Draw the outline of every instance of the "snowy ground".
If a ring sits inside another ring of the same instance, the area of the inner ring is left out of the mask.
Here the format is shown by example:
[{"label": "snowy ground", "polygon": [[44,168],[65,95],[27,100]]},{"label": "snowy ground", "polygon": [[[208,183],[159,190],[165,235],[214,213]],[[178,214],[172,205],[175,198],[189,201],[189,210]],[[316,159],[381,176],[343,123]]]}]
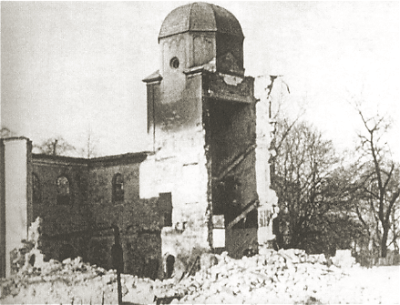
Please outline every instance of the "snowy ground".
[{"label": "snowy ground", "polygon": [[343,278],[334,285],[324,296],[320,301],[323,303],[328,302],[332,304],[339,303],[346,304],[400,304],[400,266],[381,266],[379,267],[374,267],[369,269],[365,268],[350,268],[345,270],[349,275]]}]

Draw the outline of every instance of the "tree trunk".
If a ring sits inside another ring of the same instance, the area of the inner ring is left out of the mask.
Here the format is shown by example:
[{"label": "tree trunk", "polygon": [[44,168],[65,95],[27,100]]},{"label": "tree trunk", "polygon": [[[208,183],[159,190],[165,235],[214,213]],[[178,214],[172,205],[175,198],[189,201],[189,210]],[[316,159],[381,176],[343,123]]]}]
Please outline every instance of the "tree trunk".
[{"label": "tree trunk", "polygon": [[381,243],[381,256],[382,258],[386,258],[387,254],[387,242],[389,230],[389,228],[385,227],[384,226],[383,233]]}]

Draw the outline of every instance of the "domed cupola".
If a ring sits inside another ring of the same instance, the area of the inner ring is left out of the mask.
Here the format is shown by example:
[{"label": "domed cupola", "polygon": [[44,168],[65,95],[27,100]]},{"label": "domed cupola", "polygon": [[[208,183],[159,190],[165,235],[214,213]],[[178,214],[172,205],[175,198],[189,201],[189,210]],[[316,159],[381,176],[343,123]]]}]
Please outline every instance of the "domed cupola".
[{"label": "domed cupola", "polygon": [[196,2],[179,7],[172,11],[165,19],[160,29],[159,38],[160,39],[176,34],[188,32],[216,32],[218,33],[232,35],[242,39],[244,38],[240,24],[233,14],[221,7],[216,5],[200,2]]},{"label": "domed cupola", "polygon": [[179,7],[172,11],[165,19],[161,27],[158,38],[161,47],[162,59],[162,70],[161,72],[164,76],[170,69],[183,71],[193,67],[205,65],[210,63],[214,64],[216,71],[232,74],[240,75],[244,75],[243,62],[243,42],[244,38],[241,26],[233,14],[221,7],[216,5],[200,2],[196,2]]}]

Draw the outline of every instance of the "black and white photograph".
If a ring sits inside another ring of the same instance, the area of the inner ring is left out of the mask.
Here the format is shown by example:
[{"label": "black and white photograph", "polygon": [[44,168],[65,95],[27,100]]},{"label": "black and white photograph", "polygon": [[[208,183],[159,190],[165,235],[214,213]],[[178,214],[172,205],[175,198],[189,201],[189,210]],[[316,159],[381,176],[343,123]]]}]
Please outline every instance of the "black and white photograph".
[{"label": "black and white photograph", "polygon": [[200,2],[178,1],[1,1],[0,208],[0,304],[119,304],[400,304],[400,1],[218,1]]}]

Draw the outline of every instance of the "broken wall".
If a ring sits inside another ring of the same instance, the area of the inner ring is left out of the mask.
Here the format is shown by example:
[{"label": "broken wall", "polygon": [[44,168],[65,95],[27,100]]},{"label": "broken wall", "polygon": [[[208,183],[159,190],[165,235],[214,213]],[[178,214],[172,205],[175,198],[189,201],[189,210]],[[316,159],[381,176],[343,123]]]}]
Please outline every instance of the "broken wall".
[{"label": "broken wall", "polygon": [[257,191],[259,196],[260,206],[258,209],[258,224],[259,222],[258,239],[260,244],[267,244],[276,238],[273,232],[273,220],[277,215],[278,211],[277,206],[278,199],[275,192],[271,188],[271,178],[270,157],[274,152],[271,148],[271,142],[274,136],[274,122],[271,118],[271,108],[277,107],[271,99],[270,95],[273,85],[272,80],[275,79],[268,76],[257,78],[255,89],[259,101],[256,106],[257,138],[256,159]]},{"label": "broken wall", "polygon": [[[257,198],[255,172],[254,166],[255,160],[254,147],[252,147],[255,143],[255,116],[254,105],[236,103],[219,101],[210,101],[210,121],[211,145],[212,167],[213,177],[220,180],[230,176],[235,177],[235,185],[236,199],[240,208],[244,208],[249,203]],[[229,167],[243,155],[243,159],[238,164],[228,171]]]},{"label": "broken wall", "polygon": [[208,96],[213,97],[207,100],[209,119],[207,126],[208,142],[210,149],[209,159],[212,164],[212,191],[213,215],[224,215],[225,227],[225,248],[232,257],[241,257],[244,251],[254,243],[257,243],[257,213],[255,209],[248,213],[236,224],[232,228],[228,227],[233,220],[243,213],[247,206],[258,199],[256,183],[255,160],[255,140],[256,136],[255,113],[255,100],[253,96],[253,79],[221,74],[209,74],[205,79]]},{"label": "broken wall", "polygon": [[[114,224],[119,227],[121,235],[121,242],[124,252],[125,272],[138,275],[149,275],[156,272],[158,277],[161,267],[161,242],[160,238],[161,222],[157,198],[142,199],[139,195],[140,183],[140,164],[147,157],[143,154],[135,156],[130,160],[121,159],[117,160],[92,160],[89,171],[89,200],[91,204],[92,220],[94,227],[108,227]],[[89,256],[91,261],[106,268],[111,268],[111,250],[114,240],[111,230],[98,233],[94,233],[89,245]],[[116,174],[120,174],[123,178],[123,201],[113,201],[113,180]],[[150,269],[157,263],[156,271]]]},{"label": "broken wall", "polygon": [[205,157],[203,152],[202,146],[198,147],[193,146],[191,150],[184,150],[179,154],[169,155],[169,157],[164,156],[161,149],[159,153],[152,156],[142,163],[140,172],[142,179],[140,194],[142,198],[149,198],[159,196],[160,193],[170,193],[172,201],[172,224],[163,228],[161,233],[163,257],[167,253],[176,257],[179,255],[188,259],[192,256],[193,251],[201,249],[207,252],[210,248],[208,232],[207,174]]},{"label": "broken wall", "polygon": [[5,277],[6,275],[6,225],[5,220],[6,222],[5,213],[5,171],[4,173],[5,165],[5,148],[4,143],[2,139],[0,139],[0,277]]},{"label": "broken wall", "polygon": [[[161,234],[163,255],[170,254],[176,258],[178,255],[187,263],[193,255],[199,251],[209,251],[211,246],[209,231],[209,220],[210,214],[207,193],[209,179],[205,154],[205,134],[203,128],[203,100],[202,73],[194,73],[186,75],[178,71],[183,80],[170,74],[175,72],[169,71],[165,76],[169,79],[175,79],[174,85],[168,86],[164,83],[165,79],[155,83],[148,83],[148,109],[153,112],[149,117],[150,133],[154,132],[155,153],[147,158],[141,165],[140,172],[140,198],[158,197],[160,193],[170,193],[172,201],[172,225],[163,228]],[[183,82],[183,87],[181,88],[176,82]],[[179,98],[174,98],[177,93]]]},{"label": "broken wall", "polygon": [[[133,225],[142,227],[159,226],[160,222],[159,216],[157,212],[157,200],[141,200],[139,195],[140,183],[140,163],[143,159],[130,162],[100,162],[92,163],[89,170],[89,184],[88,193],[91,206],[93,221],[97,226],[103,227],[115,224],[119,226],[120,230],[124,230]],[[113,180],[116,174],[121,174],[123,181],[123,201],[113,201]]]},{"label": "broken wall", "polygon": [[[124,250],[125,272],[139,275],[160,276],[161,267],[153,268],[154,265],[161,266],[160,216],[157,198],[139,199],[140,164],[148,155],[144,153],[138,153],[91,159],[84,159],[53,156],[34,155],[32,169],[40,183],[40,201],[33,204],[34,217],[39,216],[43,218],[43,251],[47,258],[55,258],[61,260],[70,255],[74,257],[79,255],[85,260],[89,261],[105,268],[111,268],[111,248],[114,242],[114,236],[110,227],[114,224],[119,227],[121,234],[121,242]],[[71,197],[69,204],[57,204],[57,179],[60,175],[68,178]],[[113,202],[113,180],[116,174],[120,174],[123,178],[122,186],[123,192],[123,201]]]},{"label": "broken wall", "polygon": [[[34,220],[40,216],[43,220],[42,228],[43,232],[43,252],[46,258],[51,258],[62,259],[64,245],[68,245],[74,249],[74,255],[79,255],[87,259],[86,250],[86,244],[88,237],[85,238],[74,235],[68,235],[72,232],[76,232],[89,229],[91,222],[91,213],[87,198],[88,173],[87,160],[83,159],[33,154],[32,161],[32,175],[36,175],[38,186],[35,191],[40,193],[32,203]],[[59,199],[59,186],[57,181],[60,176],[68,178],[69,200],[63,201]]]},{"label": "broken wall", "polygon": [[[164,78],[162,81],[149,83],[147,85],[148,125],[148,131],[150,135],[154,137],[155,151],[161,149],[169,151],[178,151],[188,146],[196,145],[201,138],[198,137],[198,127],[201,127],[202,121],[202,80],[200,75],[191,75],[187,76],[181,71],[172,72],[174,87],[166,86]],[[178,84],[182,85],[181,91],[177,89]]]}]

